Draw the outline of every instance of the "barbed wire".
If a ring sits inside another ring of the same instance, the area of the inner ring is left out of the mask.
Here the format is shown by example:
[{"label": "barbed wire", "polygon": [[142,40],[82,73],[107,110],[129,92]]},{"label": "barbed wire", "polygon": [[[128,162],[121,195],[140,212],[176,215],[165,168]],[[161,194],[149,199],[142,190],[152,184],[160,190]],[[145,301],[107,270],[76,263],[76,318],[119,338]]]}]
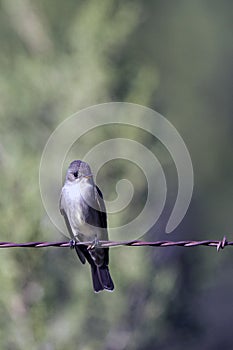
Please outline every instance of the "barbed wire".
[{"label": "barbed wire", "polygon": [[8,242],[0,242],[0,248],[36,248],[57,247],[61,247],[63,248],[68,247],[73,248],[76,246],[83,245],[88,246],[89,249],[93,248],[96,246],[103,248],[107,248],[119,246],[123,246],[138,247],[142,246],[163,247],[172,247],[176,246],[183,247],[195,247],[200,246],[215,247],[218,251],[225,248],[227,246],[233,246],[233,241],[228,241],[225,235],[222,240],[208,240],[196,241],[192,240],[172,241],[163,240],[157,241],[144,241],[140,240],[122,241],[98,241],[96,244],[92,241],[82,242],[78,242],[74,240],[69,241],[47,242],[42,241],[36,242],[26,242],[22,243]]}]

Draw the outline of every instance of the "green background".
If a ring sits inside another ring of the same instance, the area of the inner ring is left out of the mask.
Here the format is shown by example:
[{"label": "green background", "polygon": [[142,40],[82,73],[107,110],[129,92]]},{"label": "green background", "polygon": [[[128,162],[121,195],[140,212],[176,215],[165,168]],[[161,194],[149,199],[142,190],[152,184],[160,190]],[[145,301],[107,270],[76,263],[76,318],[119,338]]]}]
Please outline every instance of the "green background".
[{"label": "green background", "polygon": [[[233,2],[226,0],[127,1],[27,0],[0,0],[0,240],[17,242],[61,239],[60,233],[54,229],[46,214],[41,201],[38,177],[40,159],[45,143],[54,129],[70,115],[85,107],[100,103],[114,101],[132,102],[150,107],[162,114],[173,124],[182,136],[189,150],[194,167],[195,183],[192,203],[183,221],[171,236],[163,235],[157,226],[151,233],[152,239],[220,239],[225,235],[232,241],[233,216],[232,211],[233,183],[232,149],[233,145],[232,92],[232,24]],[[9,350],[28,349],[50,350],[71,349],[106,349],[110,350],[153,349],[232,349],[233,304],[232,252],[230,247],[217,254],[214,248],[134,248],[123,247],[111,249],[111,271],[116,287],[115,293],[93,294],[88,266],[81,266],[74,253],[67,249],[50,248],[42,249],[0,249],[0,348]],[[111,188],[113,180],[122,176],[118,165],[119,173],[106,172],[101,184]],[[171,164],[171,160],[158,149],[165,164]],[[101,137],[108,135],[108,130],[103,130]],[[146,143],[145,134],[140,137]]]}]

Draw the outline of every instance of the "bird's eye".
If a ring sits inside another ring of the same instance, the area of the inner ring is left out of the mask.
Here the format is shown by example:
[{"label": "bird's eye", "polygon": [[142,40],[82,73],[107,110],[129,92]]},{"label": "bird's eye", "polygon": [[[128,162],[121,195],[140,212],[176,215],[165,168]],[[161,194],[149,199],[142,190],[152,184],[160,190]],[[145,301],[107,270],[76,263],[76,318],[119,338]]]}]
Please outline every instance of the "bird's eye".
[{"label": "bird's eye", "polygon": [[73,174],[76,179],[78,176],[78,172],[74,172]]}]

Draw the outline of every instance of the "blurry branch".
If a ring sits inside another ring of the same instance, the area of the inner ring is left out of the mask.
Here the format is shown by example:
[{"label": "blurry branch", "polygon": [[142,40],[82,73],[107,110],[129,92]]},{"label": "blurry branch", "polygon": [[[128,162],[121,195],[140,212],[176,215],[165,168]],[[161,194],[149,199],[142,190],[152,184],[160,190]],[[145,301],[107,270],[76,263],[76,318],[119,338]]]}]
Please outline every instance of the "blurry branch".
[{"label": "blurry branch", "polygon": [[[97,246],[102,248],[106,248],[120,246],[124,246],[137,247],[141,246],[164,247],[172,247],[176,246],[185,247],[191,247],[202,246],[215,247],[218,251],[225,248],[227,246],[233,246],[233,241],[227,241],[225,235],[222,240],[209,240],[195,241],[191,240],[179,241],[143,241],[139,240],[123,241],[98,241]],[[31,248],[59,247],[67,247],[74,248],[75,246],[82,245],[88,246],[91,250],[94,246],[93,241],[83,242],[78,242],[71,240],[72,241],[54,242],[27,242],[23,243],[5,242],[0,242],[0,248],[26,247]]]},{"label": "blurry branch", "polygon": [[36,6],[34,7],[30,1],[26,0],[19,0],[12,2],[5,0],[2,3],[5,11],[9,17],[10,21],[16,32],[21,39],[25,44],[30,51],[37,54],[45,52],[52,48],[52,43],[48,35],[44,21],[44,19],[36,8]]}]

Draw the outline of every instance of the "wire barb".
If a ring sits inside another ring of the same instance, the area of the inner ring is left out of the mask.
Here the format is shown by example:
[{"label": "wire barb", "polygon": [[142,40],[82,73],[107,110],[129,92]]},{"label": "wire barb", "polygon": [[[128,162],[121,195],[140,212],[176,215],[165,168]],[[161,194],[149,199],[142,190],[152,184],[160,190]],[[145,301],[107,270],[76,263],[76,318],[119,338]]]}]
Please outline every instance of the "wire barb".
[{"label": "wire barb", "polygon": [[220,249],[224,249],[226,245],[227,247],[228,244],[228,242],[225,235],[222,240],[221,242],[220,240],[217,246],[217,251],[218,253]]},{"label": "wire barb", "polygon": [[[99,247],[106,248],[120,246],[140,247],[141,246],[164,247],[172,247],[176,246],[185,247],[192,247],[201,246],[216,247],[218,253],[220,249],[224,249],[227,246],[233,246],[233,241],[228,242],[225,235],[222,240],[212,240],[194,241],[190,240],[176,241],[143,241],[139,240],[123,241],[98,241]],[[23,243],[7,242],[0,242],[0,248],[15,248],[13,247],[22,248],[34,248],[57,247],[68,247],[73,248],[80,245],[90,246],[94,241],[82,242],[78,242],[74,240],[69,241],[53,242],[42,242],[44,241],[36,242],[27,242]]]}]

